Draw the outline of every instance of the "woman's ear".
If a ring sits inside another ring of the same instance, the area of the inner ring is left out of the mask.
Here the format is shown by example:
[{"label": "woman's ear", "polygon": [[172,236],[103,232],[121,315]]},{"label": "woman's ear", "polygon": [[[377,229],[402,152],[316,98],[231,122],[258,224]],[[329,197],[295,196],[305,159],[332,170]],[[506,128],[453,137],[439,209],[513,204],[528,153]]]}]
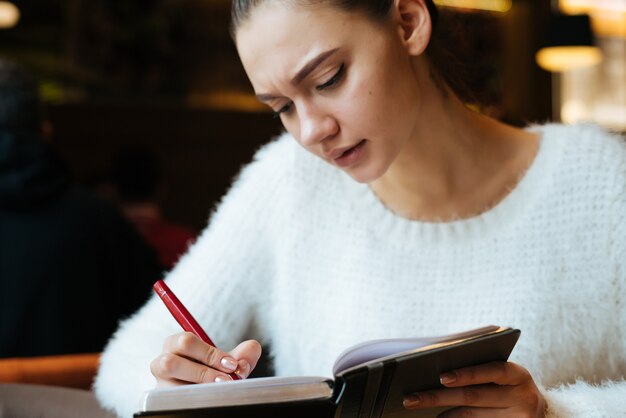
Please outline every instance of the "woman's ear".
[{"label": "woman's ear", "polygon": [[426,49],[430,41],[432,30],[432,26],[429,12],[424,0],[394,0],[394,14],[404,46],[409,54],[415,56],[421,55]]}]

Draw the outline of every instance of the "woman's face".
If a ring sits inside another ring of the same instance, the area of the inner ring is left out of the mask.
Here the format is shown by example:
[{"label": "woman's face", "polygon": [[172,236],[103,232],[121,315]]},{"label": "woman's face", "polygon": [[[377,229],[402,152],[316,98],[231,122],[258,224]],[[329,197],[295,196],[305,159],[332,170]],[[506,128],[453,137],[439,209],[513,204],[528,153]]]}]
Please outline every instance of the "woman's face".
[{"label": "woman's face", "polygon": [[412,58],[403,46],[401,33],[391,18],[386,22],[377,22],[358,12],[346,12],[330,6],[285,6],[283,2],[266,1],[257,7],[238,30],[236,42],[242,62],[259,99],[278,113],[285,127],[303,147],[331,164],[343,169],[358,182],[369,183],[383,176],[396,159],[414,132],[421,102],[417,83],[411,62]]}]

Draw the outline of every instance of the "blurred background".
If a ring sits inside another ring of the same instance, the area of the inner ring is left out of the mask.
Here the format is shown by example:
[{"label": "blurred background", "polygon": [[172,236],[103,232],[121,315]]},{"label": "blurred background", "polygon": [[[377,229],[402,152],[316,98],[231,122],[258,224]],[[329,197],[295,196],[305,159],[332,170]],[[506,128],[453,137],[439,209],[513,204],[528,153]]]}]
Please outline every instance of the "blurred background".
[{"label": "blurred background", "polygon": [[[204,226],[211,211],[242,165],[248,162],[256,149],[282,130],[279,122],[255,100],[228,33],[230,0],[0,0],[0,54],[24,65],[41,80],[40,93],[46,104],[46,136],[69,165],[77,181],[113,199],[120,198],[112,188],[116,159],[129,149],[147,150],[158,170],[158,204],[164,216],[197,232]],[[467,79],[476,100],[468,104],[485,113],[518,126],[545,121],[593,121],[615,131],[626,132],[626,0],[438,0],[441,9],[466,34],[450,44],[468,68]]]}]

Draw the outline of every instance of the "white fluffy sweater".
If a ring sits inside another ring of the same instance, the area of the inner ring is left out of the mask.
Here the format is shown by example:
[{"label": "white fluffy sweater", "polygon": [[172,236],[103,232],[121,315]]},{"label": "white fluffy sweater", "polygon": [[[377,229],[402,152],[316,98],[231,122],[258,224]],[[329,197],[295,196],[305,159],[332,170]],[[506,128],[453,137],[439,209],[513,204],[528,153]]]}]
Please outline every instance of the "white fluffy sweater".
[{"label": "white fluffy sweater", "polygon": [[[547,397],[550,417],[626,417],[626,183],[626,146],[622,140],[590,125],[570,126],[550,125],[532,128],[542,133],[538,155],[518,185],[499,205],[475,218],[444,223],[411,222],[388,211],[367,186],[353,181],[347,175],[304,151],[287,135],[264,147],[240,175],[212,217],[209,226],[168,277],[168,283],[222,349],[229,350],[245,337],[253,337],[270,345],[277,375],[330,375],[334,359],[346,347],[364,340],[393,337],[439,335],[491,324],[508,325],[523,330],[511,359],[529,369]],[[153,297],[138,313],[123,323],[106,348],[95,386],[100,402],[127,418],[137,409],[141,393],[155,385],[148,363],[159,354],[165,337],[181,330],[159,300]]]}]

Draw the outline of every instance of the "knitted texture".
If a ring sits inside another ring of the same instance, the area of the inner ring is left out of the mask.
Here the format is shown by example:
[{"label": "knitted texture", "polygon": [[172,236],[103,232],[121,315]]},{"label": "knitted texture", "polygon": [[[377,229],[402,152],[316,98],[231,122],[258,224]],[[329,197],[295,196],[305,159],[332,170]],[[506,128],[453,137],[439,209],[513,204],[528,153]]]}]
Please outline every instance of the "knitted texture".
[{"label": "knitted texture", "polygon": [[[528,368],[548,399],[550,417],[626,417],[626,384],[621,381],[626,373],[626,217],[626,147],[621,139],[590,125],[572,126],[548,125],[530,128],[542,135],[537,157],[515,188],[498,205],[476,217],[444,223],[409,221],[387,210],[367,185],[356,183],[342,172],[304,151],[287,134],[263,148],[242,172],[213,215],[208,227],[166,280],[221,348],[229,350],[245,338],[256,338],[270,347],[277,375],[330,375],[335,358],[348,346],[370,339],[448,334],[489,324],[509,325],[522,329],[522,336],[510,359]],[[102,403],[125,417],[137,409],[140,393],[155,386],[148,363],[159,354],[165,337],[181,330],[155,297],[134,316],[124,323],[105,350],[95,388]]]}]

